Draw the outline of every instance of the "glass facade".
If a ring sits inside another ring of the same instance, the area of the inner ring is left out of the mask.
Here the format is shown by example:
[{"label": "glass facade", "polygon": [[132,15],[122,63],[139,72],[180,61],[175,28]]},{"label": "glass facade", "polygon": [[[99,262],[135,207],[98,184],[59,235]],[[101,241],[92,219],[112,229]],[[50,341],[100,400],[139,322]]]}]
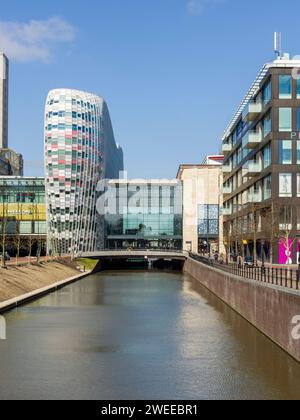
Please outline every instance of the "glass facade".
[{"label": "glass facade", "polygon": [[140,184],[131,182],[127,183],[120,183],[111,181],[105,193],[109,198],[105,203],[104,217],[105,249],[126,249],[130,248],[139,249],[182,249],[182,185],[180,182],[170,183],[152,183],[151,181]]},{"label": "glass facade", "polygon": [[4,177],[0,179],[0,218],[1,232],[4,232],[8,235],[46,235],[46,215],[45,192],[45,181],[41,178],[28,178]]},{"label": "glass facade", "polygon": [[210,238],[214,237],[217,238],[219,234],[219,205],[199,205],[198,210],[198,236],[204,238],[204,239],[208,237]]}]

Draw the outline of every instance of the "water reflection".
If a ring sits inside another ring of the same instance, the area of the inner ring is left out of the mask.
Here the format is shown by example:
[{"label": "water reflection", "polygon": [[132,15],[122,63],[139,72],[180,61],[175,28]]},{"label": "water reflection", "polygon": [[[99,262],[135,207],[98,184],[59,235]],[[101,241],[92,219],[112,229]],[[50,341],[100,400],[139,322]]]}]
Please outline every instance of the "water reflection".
[{"label": "water reflection", "polygon": [[103,399],[154,399],[267,398],[300,398],[300,368],[298,364],[219,300],[189,277],[175,273],[153,272],[108,272],[92,276],[12,312],[7,315],[8,340],[0,342],[0,398]]}]

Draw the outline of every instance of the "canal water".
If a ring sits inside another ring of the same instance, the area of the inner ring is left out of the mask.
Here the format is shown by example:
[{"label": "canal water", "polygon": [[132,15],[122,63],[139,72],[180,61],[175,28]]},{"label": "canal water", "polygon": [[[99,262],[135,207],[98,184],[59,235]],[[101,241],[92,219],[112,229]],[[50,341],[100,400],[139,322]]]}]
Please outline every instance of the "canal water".
[{"label": "canal water", "polygon": [[147,271],[143,272],[106,272],[94,275],[34,302],[7,314],[7,341],[0,341],[0,399],[300,399],[300,365],[224,304],[188,276],[175,273]]}]

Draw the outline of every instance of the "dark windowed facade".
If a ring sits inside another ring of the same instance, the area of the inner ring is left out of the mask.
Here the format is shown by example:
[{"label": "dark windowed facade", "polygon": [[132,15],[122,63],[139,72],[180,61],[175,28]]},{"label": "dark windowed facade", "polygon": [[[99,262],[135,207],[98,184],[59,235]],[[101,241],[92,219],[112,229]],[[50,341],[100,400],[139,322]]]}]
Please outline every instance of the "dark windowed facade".
[{"label": "dark windowed facade", "polygon": [[[300,68],[300,63],[290,62],[287,58],[273,62],[266,71],[265,67],[259,74],[260,85],[254,84],[251,89],[247,104],[240,108],[224,134],[222,150],[226,152],[223,169],[224,183],[223,203],[224,229],[224,242],[228,253],[245,256],[250,255],[257,259],[282,264],[298,263],[300,246],[298,238],[300,234],[299,213],[300,197],[300,81],[294,75],[295,66]],[[236,128],[241,125],[243,120],[244,128],[240,135],[236,137]],[[288,223],[283,223],[282,207],[288,217]],[[240,154],[240,147],[242,159],[237,159],[235,155]]]}]

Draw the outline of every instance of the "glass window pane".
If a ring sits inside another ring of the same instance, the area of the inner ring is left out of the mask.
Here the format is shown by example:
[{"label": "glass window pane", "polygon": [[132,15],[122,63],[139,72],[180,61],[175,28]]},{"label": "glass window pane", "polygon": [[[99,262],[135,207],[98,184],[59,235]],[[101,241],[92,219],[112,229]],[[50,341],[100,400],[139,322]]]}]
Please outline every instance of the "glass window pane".
[{"label": "glass window pane", "polygon": [[297,83],[297,98],[300,98],[300,77],[298,74]]},{"label": "glass window pane", "polygon": [[279,164],[292,164],[292,142],[290,141],[279,141]]},{"label": "glass window pane", "polygon": [[280,75],[279,78],[279,98],[282,99],[291,99],[292,97],[292,77],[289,75]]},{"label": "glass window pane", "polygon": [[286,174],[279,174],[279,196],[282,197],[292,197],[292,174],[284,173]]},{"label": "glass window pane", "polygon": [[296,130],[299,131],[300,131],[300,109],[298,106],[296,113]]},{"label": "glass window pane", "polygon": [[271,79],[265,86],[263,90],[263,104],[265,105],[271,100],[272,92],[272,84]]},{"label": "glass window pane", "polygon": [[263,151],[263,157],[264,169],[271,165],[271,146],[270,144],[266,146]]},{"label": "glass window pane", "polygon": [[264,119],[263,122],[264,137],[266,137],[271,131],[271,113],[268,113]]},{"label": "glass window pane", "polygon": [[290,108],[279,108],[279,131],[282,132],[291,132],[292,130],[292,109]]}]

